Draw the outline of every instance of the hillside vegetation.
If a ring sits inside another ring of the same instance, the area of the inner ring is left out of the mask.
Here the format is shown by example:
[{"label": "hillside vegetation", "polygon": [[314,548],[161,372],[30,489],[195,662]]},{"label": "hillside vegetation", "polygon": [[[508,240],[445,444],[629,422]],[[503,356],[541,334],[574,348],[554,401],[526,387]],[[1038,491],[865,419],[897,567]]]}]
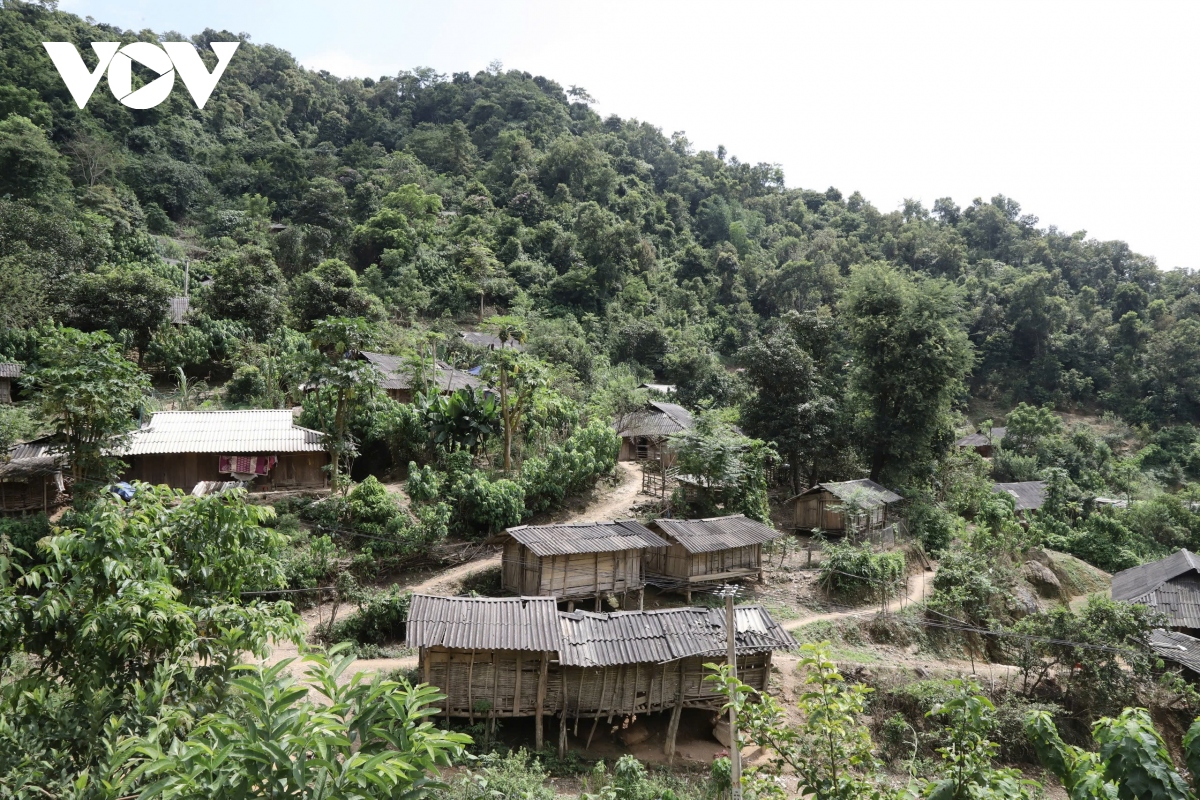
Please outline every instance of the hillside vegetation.
[{"label": "hillside vegetation", "polygon": [[[1126,246],[1043,225],[1007,196],[878,209],[858,192],[788,186],[780,166],[694,148],[685,134],[594,112],[587,90],[498,65],[473,75],[418,69],[376,79],[345,79],[301,67],[289,53],[240,34],[125,31],[31,2],[0,3],[0,361],[20,364],[15,405],[0,405],[0,463],[14,443],[51,435],[66,454],[69,501],[58,513],[0,520],[0,797],[285,797],[320,786],[327,797],[421,797],[433,768],[460,760],[471,737],[424,724],[434,690],[364,675],[347,682],[348,654],[387,655],[401,643],[415,570],[470,561],[503,529],[585,509],[616,473],[633,495],[635,472],[615,469],[620,443],[613,422],[664,398],[688,408],[696,422],[669,445],[698,490],[646,498],[642,513],[789,520],[781,500],[817,483],[870,477],[898,493],[911,542],[889,553],[844,537],[802,560],[790,534],[773,546],[763,596],[799,622],[819,581],[824,602],[890,607],[914,570],[936,561],[923,602],[860,624],[838,611],[798,635],[813,641],[777,680],[799,688],[799,717],[773,699],[739,708],[744,737],[778,758],[745,784],[757,798],[800,789],[814,797],[1014,797],[1037,793],[1012,766],[1040,762],[1077,797],[1192,797],[1170,755],[1200,765],[1200,726],[1176,747],[1200,694],[1144,645],[1160,615],[1104,597],[1105,574],[1200,545],[1200,275],[1162,269]],[[123,470],[118,443],[157,410],[296,408],[297,423],[321,432],[332,489],[250,500],[240,491],[201,498],[139,483],[132,501],[106,491]],[[80,110],[40,42],[192,41],[211,69],[210,41],[242,41],[202,111],[180,87],[155,109],[126,109],[101,85]],[[874,646],[1001,666],[1005,687],[892,673],[873,702],[830,661],[829,638],[852,653]],[[631,756],[587,774],[584,797],[709,797],[728,788],[728,760],[706,777],[650,774]],[[543,760],[498,753],[439,794],[465,800],[515,793],[550,800]],[[284,642],[336,648],[307,655],[309,700],[288,664],[234,668]],[[388,397],[363,351],[397,356],[412,379],[411,403]],[[1044,481],[1045,506],[1022,516],[995,482]],[[966,432],[1006,427],[988,460],[953,443]],[[440,393],[435,376],[471,368],[480,386]],[[494,569],[460,588],[486,595],[500,591]],[[172,324],[171,300],[187,294],[186,324]],[[462,332],[486,332],[506,346],[476,347]],[[1143,705],[1172,730],[1169,753]],[[666,398],[642,382],[675,386]],[[296,612],[317,605],[316,624]]]}]

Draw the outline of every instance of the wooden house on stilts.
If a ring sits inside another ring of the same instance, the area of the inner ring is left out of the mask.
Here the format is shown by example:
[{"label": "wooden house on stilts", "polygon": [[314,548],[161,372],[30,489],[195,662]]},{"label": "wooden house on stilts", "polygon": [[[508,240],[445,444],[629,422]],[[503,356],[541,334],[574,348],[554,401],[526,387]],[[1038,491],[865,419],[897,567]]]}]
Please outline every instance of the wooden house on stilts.
[{"label": "wooden house on stilts", "polygon": [[780,536],[780,532],[762,523],[739,514],[727,516],[694,520],[658,519],[649,523],[648,528],[670,542],[669,546],[648,551],[645,561],[646,572],[658,584],[684,591],[690,604],[692,590],[698,586],[754,577],[762,580],[762,546]]},{"label": "wooden house on stilts", "polygon": [[895,541],[894,525],[898,521],[897,506],[902,497],[868,478],[850,481],[818,484],[786,501],[792,512],[792,528],[798,530],[819,530],[833,534],[844,534],[877,542]]},{"label": "wooden house on stilts", "polygon": [[547,596],[567,601],[594,598],[597,612],[605,595],[626,595],[631,592],[638,592],[640,608],[644,587],[643,560],[647,549],[668,546],[667,542],[634,520],[622,520],[538,526],[520,526],[507,529],[502,558],[501,586],[503,591],[526,596]]},{"label": "wooden house on stilts", "polygon": [[[725,702],[706,679],[705,663],[725,663],[727,639],[724,609],[688,608],[599,614],[581,611],[559,612],[552,598],[451,598],[415,595],[407,623],[408,646],[418,648],[421,679],[440,688],[447,698],[436,705],[445,716],[487,720],[497,717],[534,717],[536,747],[544,745],[543,716],[559,716],[558,753],[565,755],[569,733],[580,736],[580,720],[593,720],[586,738],[589,745],[600,721],[671,710],[664,750],[672,758],[682,710],[691,708],[717,712]],[[795,640],[760,606],[740,606],[734,610],[738,678],[761,692],[767,688],[772,650],[795,647]]]}]

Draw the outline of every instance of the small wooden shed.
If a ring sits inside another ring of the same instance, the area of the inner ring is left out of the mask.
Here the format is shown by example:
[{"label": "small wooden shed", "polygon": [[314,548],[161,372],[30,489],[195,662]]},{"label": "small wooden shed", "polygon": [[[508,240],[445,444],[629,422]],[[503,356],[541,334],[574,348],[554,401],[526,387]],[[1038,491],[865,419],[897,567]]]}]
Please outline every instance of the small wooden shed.
[{"label": "small wooden shed", "polygon": [[648,549],[668,546],[667,542],[634,520],[622,520],[536,526],[520,526],[507,529],[502,559],[502,590],[516,594],[534,596],[550,596],[569,601],[594,597],[598,610],[604,594],[625,594],[632,591],[639,592],[639,604],[645,583],[641,564]]},{"label": "small wooden shed", "polygon": [[263,491],[326,488],[329,476],[324,468],[330,460],[323,446],[323,433],[295,425],[292,410],[253,410],[181,411],[154,413],[149,424],[132,434],[128,447],[117,454],[130,465],[122,477],[127,480],[139,480],[191,491],[199,482],[247,481],[249,491]]},{"label": "small wooden shed", "polygon": [[13,394],[12,386],[15,379],[20,377],[22,373],[22,368],[20,364],[12,362],[0,362],[0,403],[11,403]]},{"label": "small wooden shed", "polygon": [[674,403],[650,401],[645,408],[626,415],[617,421],[615,426],[622,441],[619,456],[619,461],[671,461],[667,446],[667,436],[694,428],[694,419],[688,410]]},{"label": "small wooden shed", "polygon": [[51,441],[47,438],[16,445],[9,450],[6,461],[0,462],[0,511],[18,513],[33,511],[46,511],[66,500],[63,473],[63,458]]},{"label": "small wooden shed", "polygon": [[[896,515],[892,508],[903,499],[899,495],[869,479],[851,481],[820,483],[786,501],[792,512],[792,529],[797,530],[821,530],[827,533],[844,534],[849,531],[856,535],[871,538],[880,538],[886,529],[896,521]],[[852,519],[847,519],[846,505],[857,505],[860,510]]]},{"label": "small wooden shed", "polygon": [[1003,483],[995,483],[992,488],[993,493],[1006,495],[1012,498],[1014,502],[1014,510],[1018,518],[1024,519],[1033,511],[1040,509],[1046,500],[1046,483],[1042,481],[1027,481],[1023,482]]},{"label": "small wooden shed", "polygon": [[981,430],[964,437],[955,442],[955,446],[961,449],[972,449],[982,457],[989,458],[993,455],[995,446],[1002,441],[1006,433],[1006,427],[994,427],[987,431]]},{"label": "small wooden shed", "polygon": [[[417,595],[412,599],[407,626],[408,645],[418,649],[421,679],[439,688],[447,697],[435,706],[448,717],[475,719],[534,716],[536,747],[543,747],[543,716],[559,715],[559,754],[565,755],[570,722],[577,737],[581,718],[594,720],[587,738],[589,744],[600,720],[671,710],[672,714],[665,750],[672,756],[681,712],[685,707],[718,711],[725,700],[712,689],[704,663],[725,663],[727,640],[724,609],[691,608],[600,614],[580,611],[559,613],[552,598],[452,598]],[[739,606],[734,612],[737,677],[761,692],[767,690],[772,650],[797,646],[794,639],[760,606]]]},{"label": "small wooden shed", "polygon": [[[363,351],[360,356],[375,366],[381,373],[380,387],[393,399],[402,403],[411,403],[414,392],[414,379],[411,366],[406,363],[403,357],[380,353]],[[481,380],[465,371],[456,369],[439,361],[434,364],[430,381],[439,394],[451,394],[460,389],[481,386]]]},{"label": "small wooden shed", "polygon": [[684,590],[690,603],[692,589],[699,585],[724,582],[752,577],[762,578],[762,546],[780,536],[780,532],[762,523],[740,514],[712,518],[691,520],[660,519],[650,522],[647,527],[671,543],[669,547],[652,549],[646,553],[645,570],[657,583]]}]

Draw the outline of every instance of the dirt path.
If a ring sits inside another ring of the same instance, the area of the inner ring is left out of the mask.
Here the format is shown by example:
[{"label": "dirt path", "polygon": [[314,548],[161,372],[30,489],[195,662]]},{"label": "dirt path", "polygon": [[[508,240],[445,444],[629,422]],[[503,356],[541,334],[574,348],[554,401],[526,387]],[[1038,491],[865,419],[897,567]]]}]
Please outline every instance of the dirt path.
[{"label": "dirt path", "polygon": [[[597,495],[583,509],[565,510],[553,516],[553,523],[565,523],[627,518],[631,516],[631,508],[637,504],[641,486],[641,474],[635,465],[625,462],[617,462],[615,474],[619,482],[615,489],[597,489]],[[444,571],[434,573],[414,583],[397,583],[400,588],[422,594],[448,594],[454,592],[463,580],[474,573],[501,565],[501,555],[496,550],[486,550],[484,555]],[[358,659],[339,677],[339,683],[347,683],[354,674],[364,672],[389,672],[403,668],[416,668],[418,658],[411,656],[402,658]],[[320,621],[327,621],[329,614],[328,603],[300,614],[307,633]],[[268,664],[299,655],[296,646],[290,643],[279,643],[272,651]],[[296,664],[294,670],[297,675],[303,674],[303,665]],[[338,617],[353,610],[343,605]]]},{"label": "dirt path", "polygon": [[[933,593],[933,580],[937,570],[925,570],[908,577],[908,589],[905,595],[896,598],[889,602],[886,611],[894,613],[914,602],[919,602]],[[793,630],[815,622],[826,621],[835,621],[849,618],[871,616],[878,613],[880,609],[876,606],[868,606],[860,608],[811,614],[787,621],[781,626],[788,630]]]}]

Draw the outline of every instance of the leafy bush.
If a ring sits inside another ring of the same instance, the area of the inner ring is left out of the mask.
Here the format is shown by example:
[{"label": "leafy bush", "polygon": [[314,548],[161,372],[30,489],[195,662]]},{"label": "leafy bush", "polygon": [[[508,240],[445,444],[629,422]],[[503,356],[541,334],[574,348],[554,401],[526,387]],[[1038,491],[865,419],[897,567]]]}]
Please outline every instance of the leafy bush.
[{"label": "leafy bush", "polygon": [[347,496],[346,503],[351,523],[356,531],[376,536],[383,536],[401,513],[399,506],[396,500],[377,479],[373,474],[354,487]]},{"label": "leafy bush", "polygon": [[919,498],[908,505],[907,518],[909,529],[929,554],[937,556],[946,550],[961,524],[958,518],[941,506],[926,498]]},{"label": "leafy bush", "polygon": [[336,642],[349,640],[362,644],[374,644],[378,645],[404,640],[406,635],[405,625],[411,601],[411,592],[401,590],[395,585],[384,591],[368,591],[358,599],[356,611],[336,624],[330,638]]},{"label": "leafy bush", "polygon": [[819,583],[830,593],[859,599],[868,597],[883,600],[892,597],[903,583],[905,576],[905,559],[901,552],[875,552],[869,543],[860,546],[844,541],[839,543],[827,543],[823,549],[823,558],[820,566]]},{"label": "leafy bush", "polygon": [[433,502],[441,498],[444,476],[430,465],[418,467],[415,462],[409,462],[409,475],[406,485],[406,490],[411,500],[415,503],[426,503]]},{"label": "leafy bush", "polygon": [[548,776],[540,761],[525,750],[521,749],[501,755],[497,753],[486,753],[478,758],[473,769],[458,775],[444,788],[436,792],[435,796],[440,800],[499,800],[504,797],[516,800],[555,800],[556,794],[553,788],[547,785]]},{"label": "leafy bush", "polygon": [[986,623],[991,620],[1007,618],[1010,602],[1013,575],[979,552],[962,549],[955,549],[944,554],[933,582],[934,592],[929,601],[930,607],[948,615],[966,619],[976,624]]},{"label": "leafy bush", "polygon": [[489,533],[496,532],[518,524],[525,515],[525,492],[518,483],[508,479],[491,480],[478,471],[473,471],[460,478],[452,487],[450,492],[460,519],[466,528]]},{"label": "leafy bush", "polygon": [[238,367],[233,376],[226,385],[225,401],[232,405],[250,405],[266,394],[268,389],[266,381],[258,367],[251,365],[243,365]]},{"label": "leafy bush", "polygon": [[47,516],[43,513],[24,517],[0,518],[0,543],[7,537],[10,547],[23,551],[24,555],[13,553],[9,554],[15,563],[26,569],[36,564],[43,563],[44,558],[37,548],[37,542],[51,533],[51,527]]}]

